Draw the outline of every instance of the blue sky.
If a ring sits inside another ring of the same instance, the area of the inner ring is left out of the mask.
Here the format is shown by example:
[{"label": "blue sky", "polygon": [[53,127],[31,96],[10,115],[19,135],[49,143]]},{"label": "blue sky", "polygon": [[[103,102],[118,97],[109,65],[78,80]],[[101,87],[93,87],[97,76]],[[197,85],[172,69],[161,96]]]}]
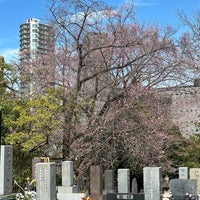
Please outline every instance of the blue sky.
[{"label": "blue sky", "polygon": [[[43,22],[45,22],[47,13],[47,0],[0,0],[0,55],[4,56],[7,63],[15,56],[15,52],[19,49],[19,28],[20,24],[25,22],[29,18],[35,18],[39,19]],[[177,11],[180,10],[184,11],[188,16],[192,16],[195,10],[200,9],[200,0],[134,0],[135,6],[136,15],[137,19],[148,23],[149,22],[156,23],[161,26],[164,26],[168,24],[178,26],[179,23],[177,15]],[[106,0],[106,2],[112,4],[116,5],[120,5],[129,0]]]}]

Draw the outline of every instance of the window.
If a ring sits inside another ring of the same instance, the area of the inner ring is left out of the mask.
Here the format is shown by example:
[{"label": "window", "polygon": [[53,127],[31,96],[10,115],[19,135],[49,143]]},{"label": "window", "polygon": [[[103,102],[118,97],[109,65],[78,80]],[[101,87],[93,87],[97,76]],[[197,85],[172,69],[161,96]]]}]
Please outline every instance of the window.
[{"label": "window", "polygon": [[31,45],[32,47],[32,49],[37,49],[37,45],[38,46],[36,43]]},{"label": "window", "polygon": [[38,24],[32,24],[32,28],[37,28],[38,26]]},{"label": "window", "polygon": [[34,43],[37,43],[37,39],[32,39],[33,44]]},{"label": "window", "polygon": [[37,38],[37,34],[33,33],[35,34],[32,34],[32,38],[35,39]]}]

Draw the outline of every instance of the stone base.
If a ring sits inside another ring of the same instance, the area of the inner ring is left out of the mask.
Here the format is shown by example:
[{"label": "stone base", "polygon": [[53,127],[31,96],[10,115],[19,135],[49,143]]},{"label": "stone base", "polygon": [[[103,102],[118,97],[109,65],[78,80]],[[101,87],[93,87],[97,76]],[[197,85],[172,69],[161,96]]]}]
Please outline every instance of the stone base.
[{"label": "stone base", "polygon": [[0,200],[5,200],[6,199],[13,200],[17,199],[15,198],[16,196],[15,192],[14,194],[6,195],[0,195]]},{"label": "stone base", "polygon": [[74,186],[57,186],[57,192],[60,193],[78,193],[78,189],[77,185],[72,185]]},{"label": "stone base", "polygon": [[57,200],[81,200],[81,196],[82,197],[86,194],[82,193],[70,193],[72,194],[68,193],[69,194],[65,193],[57,193]]},{"label": "stone base", "polygon": [[115,193],[117,191],[113,190],[103,190],[103,194],[106,195],[108,193]]}]

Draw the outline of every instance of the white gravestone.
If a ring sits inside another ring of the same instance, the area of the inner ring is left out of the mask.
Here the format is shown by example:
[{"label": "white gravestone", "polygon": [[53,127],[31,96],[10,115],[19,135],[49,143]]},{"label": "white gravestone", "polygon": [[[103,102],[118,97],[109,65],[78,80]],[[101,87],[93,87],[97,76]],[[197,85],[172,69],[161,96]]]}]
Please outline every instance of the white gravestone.
[{"label": "white gravestone", "polygon": [[73,162],[71,161],[63,161],[62,164],[62,186],[57,186],[57,200],[68,200],[66,199],[73,200],[81,200],[81,197],[85,195],[85,193],[78,193],[78,189],[77,185],[74,185],[74,180],[73,182],[74,175],[73,166]]},{"label": "white gravestone", "polygon": [[37,200],[56,200],[56,167],[54,162],[50,163],[37,163],[36,166],[36,184]]},{"label": "white gravestone", "polygon": [[179,179],[188,179],[188,167],[179,167]]},{"label": "white gravestone", "polygon": [[145,200],[161,200],[161,168],[159,167],[144,167],[143,172],[144,182],[144,186]]},{"label": "white gravestone", "polygon": [[73,162],[71,161],[63,161],[62,164],[62,186],[73,186],[74,183],[73,182],[74,175],[73,168]]},{"label": "white gravestone", "polygon": [[118,169],[118,193],[130,193],[130,169]]}]

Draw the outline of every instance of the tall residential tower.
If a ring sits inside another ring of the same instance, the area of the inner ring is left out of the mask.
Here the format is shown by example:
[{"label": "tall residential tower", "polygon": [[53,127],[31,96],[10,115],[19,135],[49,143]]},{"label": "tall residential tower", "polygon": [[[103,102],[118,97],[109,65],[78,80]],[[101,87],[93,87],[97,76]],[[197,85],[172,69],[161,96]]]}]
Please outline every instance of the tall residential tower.
[{"label": "tall residential tower", "polygon": [[41,23],[39,19],[31,18],[24,23],[20,25],[20,46],[21,76],[22,81],[21,84],[21,94],[31,95],[37,91],[44,91],[47,86],[52,86],[55,81],[55,67],[52,55],[55,49],[55,33],[53,27],[47,24]]},{"label": "tall residential tower", "polygon": [[20,25],[20,51],[28,53],[28,50],[31,55],[31,58],[33,58],[38,54],[47,54],[52,51],[54,50],[54,45],[55,47],[54,40],[54,32],[53,27],[47,24],[40,23],[40,20],[32,18],[30,18],[24,23]]}]

